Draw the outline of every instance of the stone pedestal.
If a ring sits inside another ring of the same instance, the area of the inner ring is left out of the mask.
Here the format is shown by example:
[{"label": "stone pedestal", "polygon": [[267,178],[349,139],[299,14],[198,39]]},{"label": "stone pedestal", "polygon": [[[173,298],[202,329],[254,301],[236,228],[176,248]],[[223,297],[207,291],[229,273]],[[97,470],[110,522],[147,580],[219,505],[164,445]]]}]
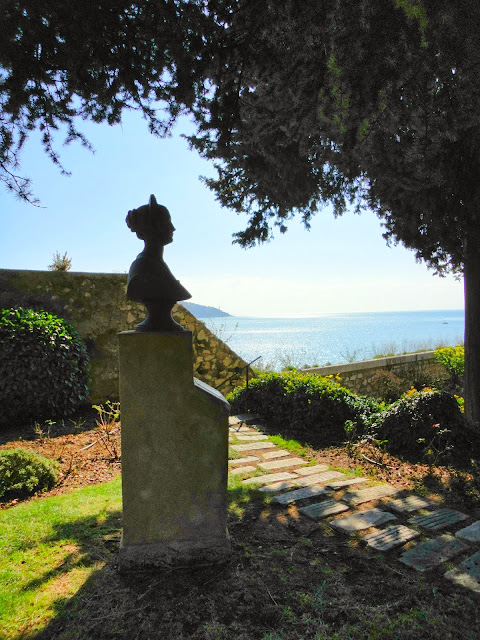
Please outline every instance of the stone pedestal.
[{"label": "stone pedestal", "polygon": [[178,565],[196,565],[222,559],[229,551],[227,527],[228,425],[229,404],[220,393],[192,377],[192,341],[190,332],[146,333],[127,331],[119,334],[122,457],[123,531],[119,557],[121,570]]}]

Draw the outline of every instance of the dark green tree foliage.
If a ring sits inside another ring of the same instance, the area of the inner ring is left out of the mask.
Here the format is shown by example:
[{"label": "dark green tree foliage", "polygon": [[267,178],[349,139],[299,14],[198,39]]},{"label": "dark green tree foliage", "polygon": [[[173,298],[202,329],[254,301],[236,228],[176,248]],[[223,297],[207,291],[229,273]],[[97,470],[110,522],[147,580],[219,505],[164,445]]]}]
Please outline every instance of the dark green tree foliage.
[{"label": "dark green tree foliage", "polygon": [[284,233],[289,216],[300,215],[308,227],[312,215],[325,204],[332,203],[335,215],[341,215],[349,204],[373,209],[384,222],[387,242],[401,242],[441,275],[449,271],[464,273],[466,300],[466,365],[465,388],[467,413],[477,424],[480,420],[480,144],[480,6],[473,0],[457,3],[440,0],[360,0],[352,2],[306,0],[301,3],[289,2],[239,3],[228,21],[223,58],[219,58],[213,78],[216,88],[204,105],[201,130],[191,143],[217,163],[218,177],[207,182],[223,205],[251,214],[247,228],[235,237],[244,247],[269,239],[276,225]]},{"label": "dark green tree foliage", "polygon": [[22,448],[0,450],[0,499],[25,498],[37,492],[51,489],[57,480],[60,469],[59,463],[36,453]]},{"label": "dark green tree foliage", "polygon": [[0,319],[0,394],[2,409],[0,416],[0,426],[12,426],[37,420],[68,416],[80,407],[88,398],[87,379],[87,354],[84,344],[73,328],[63,320],[46,312],[18,308],[1,310]]},{"label": "dark green tree foliage", "polygon": [[183,106],[191,106],[204,79],[206,62],[202,56],[210,29],[202,2],[187,2],[180,0],[151,1],[107,0],[95,2],[80,2],[72,0],[2,0],[0,15],[0,180],[21,197],[31,198],[29,182],[17,174],[18,154],[27,136],[35,129],[41,131],[43,147],[55,163],[61,162],[53,144],[55,131],[60,128],[67,143],[76,140],[89,147],[78,126],[78,119],[91,119],[97,122],[118,123],[125,108],[141,110],[151,132],[164,135]]}]

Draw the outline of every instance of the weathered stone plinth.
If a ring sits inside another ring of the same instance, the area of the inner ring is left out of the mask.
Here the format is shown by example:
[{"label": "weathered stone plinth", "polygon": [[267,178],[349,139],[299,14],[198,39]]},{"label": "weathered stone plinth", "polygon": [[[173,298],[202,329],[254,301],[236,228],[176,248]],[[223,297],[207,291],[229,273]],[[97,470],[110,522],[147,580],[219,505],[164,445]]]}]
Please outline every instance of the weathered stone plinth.
[{"label": "weathered stone plinth", "polygon": [[229,405],[221,394],[192,377],[192,341],[190,332],[150,333],[127,332],[119,333],[122,456],[123,530],[119,559],[122,570],[179,565],[196,565],[220,560],[228,554],[229,545],[227,529],[228,421]]}]

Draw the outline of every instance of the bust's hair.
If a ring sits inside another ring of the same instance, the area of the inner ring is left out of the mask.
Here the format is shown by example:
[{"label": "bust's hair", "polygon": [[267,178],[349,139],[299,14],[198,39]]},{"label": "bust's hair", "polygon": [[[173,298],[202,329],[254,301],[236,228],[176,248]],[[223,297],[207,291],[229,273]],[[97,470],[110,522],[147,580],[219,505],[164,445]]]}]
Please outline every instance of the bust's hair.
[{"label": "bust's hair", "polygon": [[150,204],[141,206],[135,209],[129,210],[126,219],[126,223],[132,232],[135,232],[138,238],[144,240],[146,236],[157,233],[162,230],[169,217],[169,211],[165,206],[156,204],[156,201],[151,199]]}]

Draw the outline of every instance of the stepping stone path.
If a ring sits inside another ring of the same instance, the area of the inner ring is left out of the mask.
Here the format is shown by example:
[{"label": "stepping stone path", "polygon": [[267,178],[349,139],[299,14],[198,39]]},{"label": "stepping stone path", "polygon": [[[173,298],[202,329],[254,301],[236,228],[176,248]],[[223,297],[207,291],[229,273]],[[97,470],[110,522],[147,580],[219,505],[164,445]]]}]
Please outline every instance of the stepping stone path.
[{"label": "stepping stone path", "polygon": [[332,499],[333,500],[327,500],[323,502],[310,505],[299,509],[299,511],[308,517],[315,520],[319,520],[338,513],[348,510],[348,506],[340,503]]},{"label": "stepping stone path", "polygon": [[405,498],[397,499],[392,501],[388,503],[388,507],[393,509],[396,511],[401,513],[414,511],[431,507],[435,504],[434,502],[425,498],[413,495],[410,495]]},{"label": "stepping stone path", "polygon": [[347,493],[341,498],[343,502],[346,502],[351,505],[358,505],[388,496],[397,493],[397,490],[393,487],[389,485],[380,485],[371,488]]},{"label": "stepping stone path", "polygon": [[333,521],[329,524],[333,528],[340,531],[350,533],[367,529],[373,526],[378,526],[396,518],[396,516],[390,513],[376,508],[359,512],[355,514],[339,519]]},{"label": "stepping stone path", "polygon": [[296,470],[298,474],[307,476],[310,475],[316,474],[325,471],[327,471],[329,467],[325,464],[320,464],[312,466]]},{"label": "stepping stone path", "polygon": [[[462,554],[462,563],[444,574],[444,578],[480,594],[480,520],[459,528],[459,523],[469,519],[469,515],[453,509],[441,508],[424,513],[426,509],[433,509],[438,505],[434,501],[412,494],[380,503],[375,507],[376,502],[398,493],[392,485],[384,484],[357,490],[347,489],[352,485],[368,482],[369,478],[361,477],[348,478],[341,472],[330,470],[327,464],[308,465],[308,460],[294,456],[291,452],[279,448],[262,433],[258,424],[260,419],[255,416],[235,416],[230,418],[231,451],[248,453],[243,457],[229,460],[230,474],[245,475],[260,470],[267,473],[242,480],[243,485],[262,485],[260,491],[273,494],[272,503],[284,508],[300,503],[297,512],[315,521],[330,518],[329,525],[333,530],[346,535],[356,534],[367,547],[380,552],[393,552],[408,543],[413,546],[397,556],[397,560],[408,567],[421,572],[434,569]],[[446,528],[449,532],[420,542],[415,540],[423,533],[424,537]],[[400,522],[383,527],[387,523],[398,518]],[[301,501],[311,500],[310,504],[300,507]],[[416,511],[422,513],[408,517]]]},{"label": "stepping stone path", "polygon": [[447,526],[455,524],[468,518],[467,515],[452,509],[439,509],[438,511],[425,515],[416,516],[409,519],[409,523],[414,524],[426,529],[434,531],[447,527]]},{"label": "stepping stone path", "polygon": [[234,469],[228,472],[232,475],[246,475],[252,471],[256,471],[256,467],[247,465],[245,466]]},{"label": "stepping stone path", "polygon": [[456,537],[469,542],[476,543],[480,543],[480,521],[476,521],[475,523],[456,532]]},{"label": "stepping stone path", "polygon": [[288,451],[283,450],[278,450],[261,453],[264,460],[267,460],[280,458],[288,456],[292,454]]},{"label": "stepping stone path", "polygon": [[309,486],[313,484],[318,484],[325,483],[329,480],[346,476],[343,473],[334,471],[328,471],[323,473],[306,476],[303,477],[297,476],[295,483],[299,486]]},{"label": "stepping stone path", "polygon": [[343,487],[365,482],[369,480],[366,478],[357,477],[359,478],[355,478],[344,480],[333,481],[327,483],[327,486],[335,490],[342,489]]},{"label": "stepping stone path", "polygon": [[424,571],[446,561],[467,549],[466,545],[451,535],[445,534],[437,538],[420,543],[412,549],[402,554],[400,562],[419,571]]},{"label": "stepping stone path", "polygon": [[331,495],[332,492],[328,490],[324,487],[317,485],[312,485],[314,486],[307,487],[290,492],[288,492],[280,496],[275,496],[272,501],[281,504],[288,504],[302,500],[310,498],[317,497],[325,495]]},{"label": "stepping stone path", "polygon": [[248,457],[244,457],[230,460],[227,462],[231,465],[246,464],[256,462],[254,463],[259,462],[260,459],[256,456],[246,456]]},{"label": "stepping stone path", "polygon": [[233,451],[240,451],[238,452],[247,451],[267,449],[275,447],[274,443],[269,441],[267,442],[254,442],[246,444],[232,445],[231,447]]},{"label": "stepping stone path", "polygon": [[461,562],[459,568],[451,570],[444,574],[444,577],[472,590],[480,594],[480,550],[478,552]]},{"label": "stepping stone path", "polygon": [[276,482],[290,479],[296,476],[292,474],[287,472],[282,472],[284,473],[271,474],[260,476],[253,477],[249,479],[243,481],[243,484],[266,484],[272,482]]},{"label": "stepping stone path", "polygon": [[403,525],[394,525],[375,533],[365,536],[362,540],[369,546],[379,551],[387,551],[396,547],[401,546],[410,540],[420,535],[420,533]]},{"label": "stepping stone path", "polygon": [[258,465],[260,469],[267,471],[280,469],[307,464],[305,460],[301,458],[289,458],[287,459],[273,460],[271,461],[263,462]]}]

